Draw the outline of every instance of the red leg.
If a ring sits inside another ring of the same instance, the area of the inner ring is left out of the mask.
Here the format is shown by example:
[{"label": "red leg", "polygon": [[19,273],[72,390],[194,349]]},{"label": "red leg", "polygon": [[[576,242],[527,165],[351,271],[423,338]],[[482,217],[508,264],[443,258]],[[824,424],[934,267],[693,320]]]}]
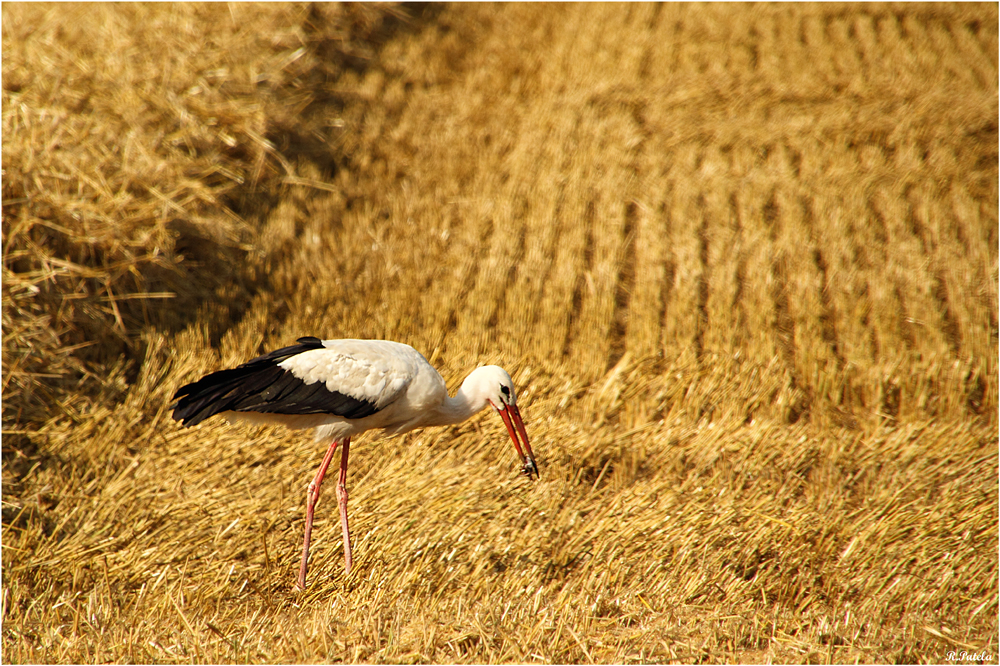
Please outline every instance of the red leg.
[{"label": "red leg", "polygon": [[343,441],[342,455],[338,486],[336,489],[341,519],[346,567],[346,573],[349,575],[351,571],[353,561],[347,510],[348,496],[346,486],[350,437]]},{"label": "red leg", "polygon": [[339,442],[335,439],[331,444],[314,478],[307,488],[306,522],[302,556],[297,586],[301,589],[305,589],[309,550],[315,506],[318,501],[322,482]]}]

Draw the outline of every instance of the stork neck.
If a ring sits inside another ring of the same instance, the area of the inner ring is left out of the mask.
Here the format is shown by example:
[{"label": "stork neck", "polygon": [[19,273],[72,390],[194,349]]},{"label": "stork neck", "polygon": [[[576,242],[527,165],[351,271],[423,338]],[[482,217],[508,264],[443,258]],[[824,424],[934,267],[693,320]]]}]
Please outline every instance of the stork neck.
[{"label": "stork neck", "polygon": [[439,420],[441,425],[454,424],[463,422],[486,407],[487,401],[483,398],[476,399],[473,395],[465,391],[464,384],[458,391],[454,397],[446,397],[438,411]]},{"label": "stork neck", "polygon": [[477,377],[476,370],[466,378],[454,397],[446,397],[438,409],[436,421],[439,425],[456,424],[466,420],[483,409],[489,404],[482,383]]}]

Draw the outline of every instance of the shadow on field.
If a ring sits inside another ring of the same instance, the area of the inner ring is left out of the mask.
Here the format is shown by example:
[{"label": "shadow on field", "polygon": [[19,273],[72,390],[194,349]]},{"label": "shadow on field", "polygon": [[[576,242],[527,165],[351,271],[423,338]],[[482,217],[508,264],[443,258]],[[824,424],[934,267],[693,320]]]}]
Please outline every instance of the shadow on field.
[{"label": "shadow on field", "polygon": [[[108,9],[105,60],[93,53],[93,37],[75,25],[73,10],[30,9],[4,23],[4,44],[18,42],[4,66],[4,102],[13,108],[5,120],[29,128],[47,117],[61,118],[62,145],[43,147],[36,132],[4,132],[5,176],[3,184],[4,292],[4,427],[17,437],[52,417],[51,407],[71,393],[111,402],[136,380],[147,349],[142,330],[173,335],[197,324],[212,348],[260,296],[272,292],[269,267],[275,260],[260,243],[261,229],[293,185],[326,187],[350,161],[344,150],[346,128],[335,121],[358,97],[337,84],[348,74],[358,79],[369,68],[382,44],[401,33],[418,31],[441,10],[433,4],[275,7],[260,40],[270,36],[269,53],[255,77],[238,77],[230,59],[248,40],[240,25],[220,35],[218,52],[184,44],[199,60],[176,72],[164,91],[149,96],[145,91],[159,73],[157,59],[168,62],[178,45],[157,33],[146,8]],[[52,29],[62,30],[63,59],[49,64],[60,72],[58,82],[29,66],[36,50],[46,48]],[[225,8],[193,7],[177,10],[184,29],[197,31],[202,22],[227,22]],[[124,77],[114,50],[142,54]],[[278,325],[288,310],[279,299],[267,315]],[[4,445],[23,452],[31,447],[22,439]],[[77,176],[50,180],[45,174],[58,172]],[[85,71],[74,64],[97,57]],[[91,199],[81,205],[79,192],[90,192]],[[305,169],[312,179],[296,176]]]}]

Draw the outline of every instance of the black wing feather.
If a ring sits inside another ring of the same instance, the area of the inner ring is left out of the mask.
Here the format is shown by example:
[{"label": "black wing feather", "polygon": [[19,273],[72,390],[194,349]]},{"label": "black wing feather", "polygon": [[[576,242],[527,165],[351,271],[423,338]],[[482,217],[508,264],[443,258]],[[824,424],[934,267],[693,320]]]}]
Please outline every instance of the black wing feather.
[{"label": "black wing feather", "polygon": [[306,384],[277,364],[306,351],[324,348],[321,339],[312,336],[299,338],[297,344],[273,351],[234,368],[217,371],[179,389],[172,398],[176,401],[172,417],[186,426],[195,425],[212,416],[227,411],[235,411],[288,414],[330,414],[352,419],[363,418],[379,411],[373,403],[328,390],[324,382]]}]

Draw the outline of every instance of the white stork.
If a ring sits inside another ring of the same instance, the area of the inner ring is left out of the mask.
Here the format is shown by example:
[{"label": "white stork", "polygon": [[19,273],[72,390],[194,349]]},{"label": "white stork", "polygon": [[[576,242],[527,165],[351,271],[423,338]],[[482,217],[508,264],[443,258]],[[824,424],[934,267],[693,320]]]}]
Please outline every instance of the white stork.
[{"label": "white stork", "polygon": [[235,368],[217,371],[179,389],[174,396],[173,417],[187,427],[220,413],[229,420],[260,424],[280,424],[294,429],[316,428],[316,440],[333,439],[313,480],[308,484],[305,531],[298,585],[304,590],[314,512],[323,479],[338,445],[343,444],[337,494],[341,520],[347,574],[351,571],[353,558],[348,524],[346,478],[351,437],[372,429],[381,429],[388,434],[400,434],[416,428],[460,423],[490,405],[502,418],[529,479],[539,474],[517,404],[512,380],[506,371],[497,366],[481,366],[469,374],[454,397],[449,397],[444,380],[420,353],[405,343],[371,340],[321,340],[315,337],[302,337],[293,345],[265,354]]}]

